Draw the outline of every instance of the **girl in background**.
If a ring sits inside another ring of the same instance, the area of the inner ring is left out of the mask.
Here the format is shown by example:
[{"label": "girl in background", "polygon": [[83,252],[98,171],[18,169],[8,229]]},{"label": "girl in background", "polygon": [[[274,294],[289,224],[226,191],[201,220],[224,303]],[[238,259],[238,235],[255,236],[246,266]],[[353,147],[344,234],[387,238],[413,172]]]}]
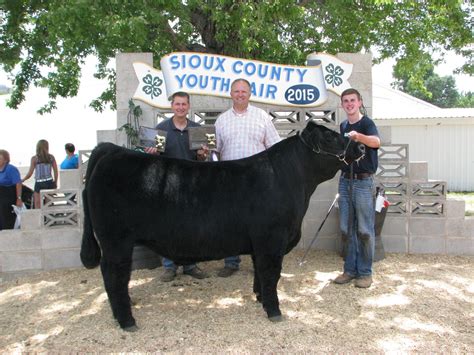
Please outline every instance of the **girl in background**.
[{"label": "girl in background", "polygon": [[56,161],[53,155],[49,154],[49,142],[43,139],[38,141],[36,148],[36,154],[31,158],[31,162],[29,170],[25,177],[22,180],[23,182],[29,179],[35,171],[34,200],[34,209],[40,208],[40,191],[47,189],[55,189],[56,187],[58,176],[58,169]]}]

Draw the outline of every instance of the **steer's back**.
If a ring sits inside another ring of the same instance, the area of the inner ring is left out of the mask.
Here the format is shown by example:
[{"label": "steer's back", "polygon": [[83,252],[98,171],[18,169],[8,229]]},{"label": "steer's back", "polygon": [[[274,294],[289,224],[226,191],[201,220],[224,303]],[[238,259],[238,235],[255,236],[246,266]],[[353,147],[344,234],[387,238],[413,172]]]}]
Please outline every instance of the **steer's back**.
[{"label": "steer's back", "polygon": [[[108,154],[98,162],[87,186],[92,223],[103,249],[118,243],[145,243],[162,255],[178,260],[200,260],[219,259],[226,256],[251,253],[259,239],[265,240],[281,226],[287,232],[294,227],[295,219],[294,197],[288,195],[272,166],[265,153],[244,160],[213,163],[201,163],[153,156],[122,149]],[[283,248],[285,242],[281,241],[270,247]]]}]

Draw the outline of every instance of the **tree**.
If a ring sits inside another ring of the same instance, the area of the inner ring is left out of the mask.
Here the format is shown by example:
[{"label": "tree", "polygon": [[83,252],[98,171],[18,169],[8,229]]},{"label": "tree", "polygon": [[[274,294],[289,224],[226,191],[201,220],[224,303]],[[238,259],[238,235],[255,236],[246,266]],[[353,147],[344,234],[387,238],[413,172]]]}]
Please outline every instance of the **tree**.
[{"label": "tree", "polygon": [[463,108],[474,108],[474,92],[468,91],[470,92],[465,93],[461,93],[459,98],[456,104],[456,107]]},{"label": "tree", "polygon": [[185,1],[151,0],[42,0],[4,0],[0,12],[0,65],[9,73],[15,72],[13,91],[8,105],[15,109],[24,99],[24,94],[31,84],[48,88],[50,100],[40,111],[45,112],[54,108],[57,96],[67,97],[76,95],[79,87],[81,70],[80,66],[87,55],[96,55],[100,62],[95,76],[108,80],[111,87],[91,104],[98,110],[114,100],[114,70],[106,66],[117,52],[152,52],[156,61],[154,66],[159,68],[159,58],[172,51],[199,51],[288,64],[304,64],[307,54],[317,51],[330,53],[376,51],[375,63],[390,57],[396,57],[398,68],[413,77],[422,77],[425,72],[417,66],[419,59],[432,51],[440,52],[452,50],[468,59],[461,71],[473,73],[472,48],[466,47],[474,41],[471,29],[472,5],[468,2],[450,0],[443,2],[425,1],[371,0],[189,0]]},{"label": "tree", "polygon": [[455,107],[460,96],[456,88],[455,80],[453,76],[447,76],[441,77],[434,72],[434,65],[430,64],[422,80],[422,87],[420,90],[420,84],[413,79],[407,76],[403,77],[397,76],[394,86],[398,89],[415,97],[433,104],[440,107],[445,108]]}]

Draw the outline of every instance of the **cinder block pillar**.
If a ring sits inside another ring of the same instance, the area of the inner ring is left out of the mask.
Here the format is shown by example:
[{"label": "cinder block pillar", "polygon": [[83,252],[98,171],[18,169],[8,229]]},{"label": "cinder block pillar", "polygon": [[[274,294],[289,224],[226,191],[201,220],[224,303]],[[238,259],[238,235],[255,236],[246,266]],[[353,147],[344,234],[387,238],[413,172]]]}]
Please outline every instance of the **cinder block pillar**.
[{"label": "cinder block pillar", "polygon": [[[116,91],[117,113],[117,129],[118,129],[127,123],[127,117],[129,110],[129,100],[132,98],[139,83],[133,68],[133,62],[141,62],[151,66],[153,66],[153,57],[152,53],[118,53],[116,56]],[[152,126],[154,122],[154,109],[150,106],[139,101],[135,101],[135,105],[140,105],[142,109],[142,115],[140,118],[140,125],[147,126]],[[117,140],[116,144],[121,145],[125,145],[127,140],[126,134],[122,131],[121,132],[117,131]]]}]

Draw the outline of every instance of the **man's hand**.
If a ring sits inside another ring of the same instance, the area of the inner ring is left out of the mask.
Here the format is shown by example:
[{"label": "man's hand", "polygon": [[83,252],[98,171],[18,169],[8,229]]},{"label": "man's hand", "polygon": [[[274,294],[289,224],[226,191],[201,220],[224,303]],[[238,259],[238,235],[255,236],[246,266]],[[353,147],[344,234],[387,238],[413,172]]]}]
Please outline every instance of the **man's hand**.
[{"label": "man's hand", "polygon": [[201,161],[205,161],[206,160],[209,153],[209,149],[207,145],[201,145],[201,149],[197,150],[197,160]]},{"label": "man's hand", "polygon": [[144,150],[146,153],[151,154],[159,154],[159,153],[156,147],[145,147]]}]

